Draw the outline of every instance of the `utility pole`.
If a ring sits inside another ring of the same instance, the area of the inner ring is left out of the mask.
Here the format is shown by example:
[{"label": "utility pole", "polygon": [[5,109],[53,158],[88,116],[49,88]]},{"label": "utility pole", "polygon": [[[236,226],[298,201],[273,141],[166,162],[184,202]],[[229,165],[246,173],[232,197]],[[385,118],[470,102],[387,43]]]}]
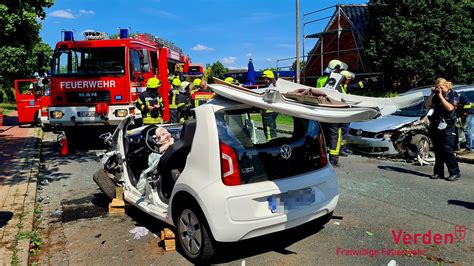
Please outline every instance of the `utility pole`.
[{"label": "utility pole", "polygon": [[299,83],[300,83],[300,50],[299,27],[299,0],[296,0],[296,82]]}]

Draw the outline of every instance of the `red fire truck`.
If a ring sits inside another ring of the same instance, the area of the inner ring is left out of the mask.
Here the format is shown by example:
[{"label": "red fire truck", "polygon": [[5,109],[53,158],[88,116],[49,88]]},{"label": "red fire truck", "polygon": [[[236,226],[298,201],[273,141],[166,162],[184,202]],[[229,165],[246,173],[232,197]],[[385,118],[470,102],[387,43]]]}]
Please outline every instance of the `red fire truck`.
[{"label": "red fire truck", "polygon": [[130,114],[135,114],[136,119],[141,119],[141,114],[134,104],[141,92],[145,91],[147,80],[151,77],[157,77],[163,82],[159,92],[163,97],[165,105],[163,116],[165,121],[169,121],[168,92],[170,85],[168,81],[168,74],[175,72],[176,64],[184,64],[185,71],[189,68],[190,60],[188,56],[184,55],[183,51],[172,43],[148,34],[141,34],[130,37],[127,29],[120,29],[120,39],[108,39],[105,33],[97,32],[84,32],[85,40],[75,41],[72,32],[67,31],[63,32],[64,40],[56,44],[53,59],[51,81],[51,105],[48,109],[49,121],[53,127],[68,130],[77,126],[102,125],[116,125],[125,117]]}]

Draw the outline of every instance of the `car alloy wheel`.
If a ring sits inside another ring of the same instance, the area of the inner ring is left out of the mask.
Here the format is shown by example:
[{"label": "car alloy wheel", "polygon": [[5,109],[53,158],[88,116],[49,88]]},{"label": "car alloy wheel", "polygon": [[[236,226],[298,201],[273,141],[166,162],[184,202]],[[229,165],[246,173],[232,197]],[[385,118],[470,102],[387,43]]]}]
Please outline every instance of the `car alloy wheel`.
[{"label": "car alloy wheel", "polygon": [[192,255],[197,256],[201,250],[203,241],[202,234],[202,226],[198,219],[196,215],[192,210],[188,209],[184,209],[181,213],[179,217],[178,225],[179,235],[181,242],[185,251]]}]

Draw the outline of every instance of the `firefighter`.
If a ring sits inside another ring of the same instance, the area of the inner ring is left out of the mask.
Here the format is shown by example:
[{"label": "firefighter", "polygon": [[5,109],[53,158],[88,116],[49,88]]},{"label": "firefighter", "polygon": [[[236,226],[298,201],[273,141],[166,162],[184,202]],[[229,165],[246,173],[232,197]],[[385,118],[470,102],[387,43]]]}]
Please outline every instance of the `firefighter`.
[{"label": "firefighter", "polygon": [[433,87],[430,95],[425,102],[425,107],[428,109],[433,108],[433,112],[429,119],[430,122],[428,132],[432,141],[435,154],[435,159],[434,174],[430,177],[433,179],[444,178],[444,163],[448,167],[449,176],[445,180],[452,181],[457,181],[460,177],[460,171],[459,166],[453,151],[454,141],[456,137],[455,130],[455,125],[456,115],[455,111],[459,101],[459,96],[452,88],[452,83],[443,78],[438,78],[435,83],[435,87]]},{"label": "firefighter", "polygon": [[191,115],[191,98],[189,90],[189,85],[190,83],[186,81],[183,81],[180,86],[179,91],[175,98],[175,102],[177,107],[178,113],[178,119],[179,123],[184,123],[184,121],[188,119]]},{"label": "firefighter", "polygon": [[[329,160],[333,166],[337,166],[339,162],[340,149],[342,142],[342,128],[340,123],[321,123],[329,151]],[[323,88],[326,84],[332,72],[339,73],[343,70],[347,70],[347,64],[337,59],[332,59],[328,64],[328,65],[324,71],[324,75],[319,78],[316,83],[316,88]]]},{"label": "firefighter", "polygon": [[326,68],[323,73],[324,75],[317,79],[316,88],[321,88],[325,86],[329,77],[331,73],[339,73],[344,70],[348,70],[348,65],[340,60],[334,59],[329,62],[327,67]]},{"label": "firefighter", "polygon": [[[346,94],[353,90],[357,89],[358,90],[362,89],[366,87],[370,84],[378,80],[375,78],[365,79],[356,83],[351,83],[351,81],[355,79],[355,74],[347,70],[343,70],[339,73],[343,76],[340,86],[336,89],[343,94]],[[347,156],[351,153],[345,144],[345,140],[349,132],[350,123],[341,123],[341,146],[339,155],[343,156]]]},{"label": "firefighter", "polygon": [[137,108],[141,111],[143,119],[143,124],[158,124],[163,122],[161,113],[164,107],[162,98],[158,92],[158,88],[161,86],[161,82],[159,79],[152,77],[147,82],[147,87],[146,91],[141,93],[138,98],[137,103]]},{"label": "firefighter", "polygon": [[179,89],[181,85],[181,82],[179,78],[175,77],[172,81],[172,88],[170,89],[168,94],[169,100],[170,115],[171,123],[178,123],[178,109],[176,101],[176,97],[179,93]]},{"label": "firefighter", "polygon": [[212,94],[207,95],[207,97],[203,97],[197,98],[195,94],[196,93],[200,93],[202,92],[209,93],[207,82],[203,80],[198,79],[194,79],[194,87],[192,91],[191,89],[191,95],[192,99],[194,96],[194,101],[192,101],[192,107],[195,108],[201,105],[206,103],[212,98]]},{"label": "firefighter", "polygon": [[[277,137],[276,124],[276,119],[278,115],[279,114],[270,110],[262,110],[262,121],[263,125],[264,133],[268,141],[272,139]],[[277,81],[273,72],[274,71],[268,70],[264,70],[262,74],[262,76],[264,79],[265,85],[267,89],[276,89],[276,81]]]}]

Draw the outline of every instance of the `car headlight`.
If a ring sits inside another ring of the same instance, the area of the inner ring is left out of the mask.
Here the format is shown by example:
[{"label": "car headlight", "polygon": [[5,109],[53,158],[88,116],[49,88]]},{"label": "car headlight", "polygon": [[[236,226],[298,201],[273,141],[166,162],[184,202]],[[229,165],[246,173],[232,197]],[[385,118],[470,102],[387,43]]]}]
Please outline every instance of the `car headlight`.
[{"label": "car headlight", "polygon": [[127,116],[128,112],[127,109],[119,109],[115,110],[115,116],[118,117],[123,117]]},{"label": "car headlight", "polygon": [[64,113],[63,112],[58,110],[55,110],[50,112],[50,117],[54,119],[59,119],[63,117],[64,115]]},{"label": "car headlight", "polygon": [[374,135],[374,138],[377,139],[390,139],[392,135],[392,133],[384,132],[380,132],[382,133],[378,133]]}]

